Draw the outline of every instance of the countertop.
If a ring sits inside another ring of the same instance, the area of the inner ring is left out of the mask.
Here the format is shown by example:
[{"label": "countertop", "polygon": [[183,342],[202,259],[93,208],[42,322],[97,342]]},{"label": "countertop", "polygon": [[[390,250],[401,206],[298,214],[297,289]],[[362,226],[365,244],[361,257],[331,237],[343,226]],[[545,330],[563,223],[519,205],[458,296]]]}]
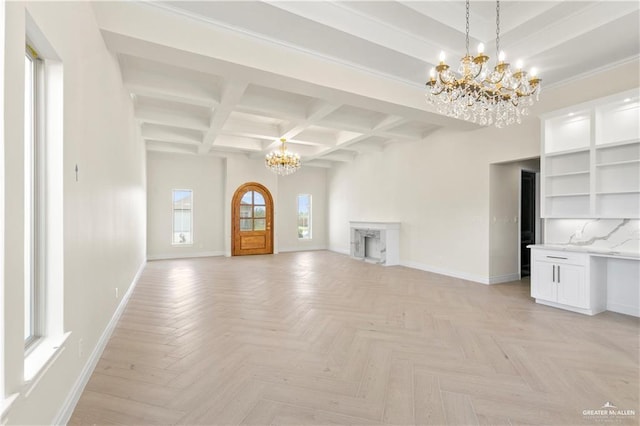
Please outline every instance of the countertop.
[{"label": "countertop", "polygon": [[640,253],[635,252],[623,251],[612,249],[601,248],[590,246],[568,245],[540,244],[526,246],[529,248],[537,249],[574,252],[585,253],[596,256],[625,259],[636,260],[640,260]]}]

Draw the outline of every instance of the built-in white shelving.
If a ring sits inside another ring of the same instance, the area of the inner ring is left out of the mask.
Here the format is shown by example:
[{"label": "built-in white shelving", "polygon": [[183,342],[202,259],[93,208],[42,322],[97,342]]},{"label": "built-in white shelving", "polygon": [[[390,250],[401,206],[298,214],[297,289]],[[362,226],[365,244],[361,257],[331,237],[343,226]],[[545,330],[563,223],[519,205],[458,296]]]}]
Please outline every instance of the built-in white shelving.
[{"label": "built-in white shelving", "polygon": [[542,217],[551,218],[640,218],[640,102],[637,89],[543,115],[542,130],[543,137],[542,156]]}]

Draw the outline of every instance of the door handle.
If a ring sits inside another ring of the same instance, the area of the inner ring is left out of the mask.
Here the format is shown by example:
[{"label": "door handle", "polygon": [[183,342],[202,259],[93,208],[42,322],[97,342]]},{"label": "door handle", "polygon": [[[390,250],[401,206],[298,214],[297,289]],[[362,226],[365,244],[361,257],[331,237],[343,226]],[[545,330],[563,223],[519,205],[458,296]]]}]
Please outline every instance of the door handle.
[{"label": "door handle", "polygon": [[555,282],[555,273],[556,265],[553,265],[553,275],[552,282]]},{"label": "door handle", "polygon": [[558,265],[558,283],[560,283],[560,265]]}]

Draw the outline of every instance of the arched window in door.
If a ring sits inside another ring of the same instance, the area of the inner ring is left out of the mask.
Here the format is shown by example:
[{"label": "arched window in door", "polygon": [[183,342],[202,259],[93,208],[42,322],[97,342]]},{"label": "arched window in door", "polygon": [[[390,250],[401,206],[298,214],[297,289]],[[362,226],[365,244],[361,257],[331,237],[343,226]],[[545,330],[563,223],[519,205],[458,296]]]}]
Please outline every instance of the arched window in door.
[{"label": "arched window in door", "polygon": [[240,231],[262,231],[266,230],[266,204],[264,196],[260,192],[249,190],[242,196],[240,206]]}]

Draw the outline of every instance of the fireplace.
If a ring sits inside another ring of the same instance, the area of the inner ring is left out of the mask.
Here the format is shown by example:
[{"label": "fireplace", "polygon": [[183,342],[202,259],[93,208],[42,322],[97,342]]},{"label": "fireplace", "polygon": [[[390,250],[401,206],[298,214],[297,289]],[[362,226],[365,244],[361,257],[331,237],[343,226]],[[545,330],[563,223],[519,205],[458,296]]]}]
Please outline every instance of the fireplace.
[{"label": "fireplace", "polygon": [[399,264],[399,234],[400,222],[350,222],[351,228],[351,256],[368,262],[386,265],[395,265]]}]

